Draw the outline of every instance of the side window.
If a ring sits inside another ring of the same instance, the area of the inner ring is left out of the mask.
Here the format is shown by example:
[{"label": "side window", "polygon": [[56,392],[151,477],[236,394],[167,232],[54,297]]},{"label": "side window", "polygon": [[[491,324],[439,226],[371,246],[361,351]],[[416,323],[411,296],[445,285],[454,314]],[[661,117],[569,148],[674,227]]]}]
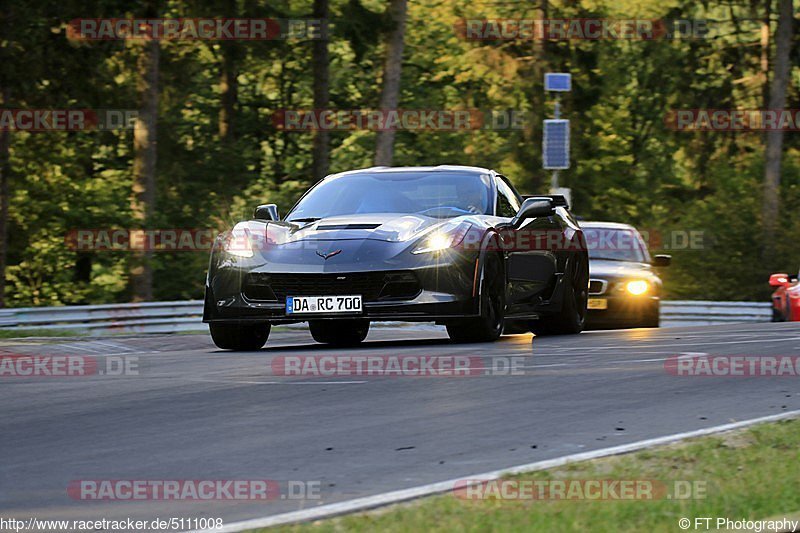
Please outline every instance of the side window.
[{"label": "side window", "polygon": [[516,196],[510,188],[501,178],[496,178],[497,192],[496,216],[511,218],[515,216],[519,208],[519,204]]}]

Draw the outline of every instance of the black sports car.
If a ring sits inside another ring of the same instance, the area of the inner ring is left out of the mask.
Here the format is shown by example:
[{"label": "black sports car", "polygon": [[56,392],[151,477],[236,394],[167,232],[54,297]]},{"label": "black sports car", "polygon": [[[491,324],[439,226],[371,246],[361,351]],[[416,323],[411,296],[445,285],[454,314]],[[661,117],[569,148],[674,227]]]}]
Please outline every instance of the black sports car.
[{"label": "black sports car", "polygon": [[587,322],[590,327],[658,327],[660,322],[660,299],[662,281],[652,268],[670,265],[671,255],[655,255],[652,260],[642,235],[631,225],[609,222],[580,222],[586,238],[590,261],[590,279]]},{"label": "black sports car", "polygon": [[588,258],[581,230],[561,196],[532,196],[523,200],[505,177],[489,169],[459,166],[393,168],[381,167],[345,172],[326,177],[310,189],[281,221],[275,204],[257,206],[253,220],[242,222],[217,238],[212,251],[206,285],[204,316],[216,346],[225,349],[258,349],[265,344],[272,324],[308,321],[312,336],[319,342],[344,345],[358,343],[366,337],[370,321],[433,321],[446,326],[451,339],[464,342],[493,341],[501,335],[505,322],[537,331],[577,333],[583,329],[588,290]]}]

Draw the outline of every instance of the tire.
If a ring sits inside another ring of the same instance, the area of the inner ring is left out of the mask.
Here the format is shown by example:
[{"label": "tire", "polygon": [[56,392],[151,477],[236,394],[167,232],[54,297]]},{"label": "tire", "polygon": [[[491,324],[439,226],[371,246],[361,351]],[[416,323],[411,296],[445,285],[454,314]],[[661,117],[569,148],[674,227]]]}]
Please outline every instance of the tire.
[{"label": "tire", "polygon": [[531,322],[531,330],[537,334],[577,334],[583,331],[586,319],[588,296],[588,263],[585,258],[579,256],[568,270],[569,274],[565,281],[563,306],[558,313]]},{"label": "tire", "polygon": [[450,323],[446,326],[449,337],[456,342],[492,342],[498,339],[502,333],[505,309],[505,275],[502,265],[502,259],[496,254],[486,254],[481,289],[481,315],[473,319],[468,319]]},{"label": "tire", "polygon": [[370,324],[368,320],[358,319],[350,320],[313,320],[309,321],[309,328],[312,336],[316,342],[340,346],[352,346],[357,345],[365,339],[368,333]]},{"label": "tire", "polygon": [[271,327],[270,323],[242,324],[209,323],[209,328],[212,339],[215,345],[221,349],[243,351],[253,351],[258,350],[264,346],[270,334]]}]

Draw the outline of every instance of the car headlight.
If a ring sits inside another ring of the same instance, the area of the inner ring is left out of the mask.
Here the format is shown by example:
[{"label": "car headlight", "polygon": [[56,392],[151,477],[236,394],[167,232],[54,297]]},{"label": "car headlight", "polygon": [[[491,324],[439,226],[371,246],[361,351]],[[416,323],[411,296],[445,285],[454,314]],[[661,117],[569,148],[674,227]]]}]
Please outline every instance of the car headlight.
[{"label": "car headlight", "polygon": [[470,223],[463,223],[450,230],[440,229],[435,231],[426,237],[418,247],[411,252],[415,254],[435,252],[440,252],[444,250],[451,249],[459,245],[467,234],[471,227]]},{"label": "car headlight", "polygon": [[629,281],[625,286],[626,291],[631,294],[636,296],[641,295],[649,291],[650,287],[649,282],[642,280],[635,280],[633,281]]},{"label": "car headlight", "polygon": [[235,227],[223,237],[223,250],[229,254],[237,257],[248,258],[253,257],[254,253],[250,238],[250,231],[245,227]]}]

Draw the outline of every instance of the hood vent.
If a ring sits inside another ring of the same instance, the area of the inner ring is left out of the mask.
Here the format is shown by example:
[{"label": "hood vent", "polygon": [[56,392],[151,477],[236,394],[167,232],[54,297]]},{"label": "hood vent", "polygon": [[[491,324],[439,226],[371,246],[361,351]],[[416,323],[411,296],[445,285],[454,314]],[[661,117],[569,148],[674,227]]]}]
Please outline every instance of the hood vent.
[{"label": "hood vent", "polygon": [[320,225],[316,226],[315,230],[368,230],[377,228],[382,224],[331,224],[329,225]]}]

